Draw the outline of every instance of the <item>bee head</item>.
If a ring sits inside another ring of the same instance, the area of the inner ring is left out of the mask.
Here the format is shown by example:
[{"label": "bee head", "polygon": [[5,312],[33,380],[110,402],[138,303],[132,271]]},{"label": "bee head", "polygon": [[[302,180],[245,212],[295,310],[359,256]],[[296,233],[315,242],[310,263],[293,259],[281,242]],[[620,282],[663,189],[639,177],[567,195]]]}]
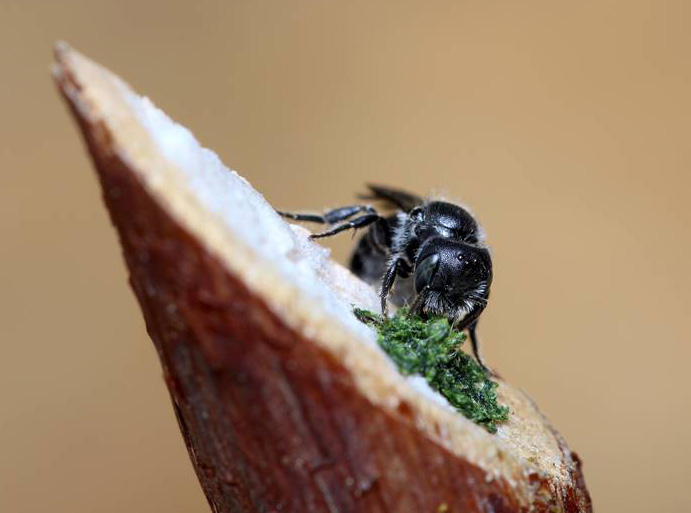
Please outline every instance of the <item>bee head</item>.
[{"label": "bee head", "polygon": [[470,299],[486,301],[492,279],[492,268],[491,259],[488,249],[461,242],[440,238],[432,238],[421,246],[416,262],[414,274],[414,285],[416,293],[426,292],[436,292],[457,306]]}]

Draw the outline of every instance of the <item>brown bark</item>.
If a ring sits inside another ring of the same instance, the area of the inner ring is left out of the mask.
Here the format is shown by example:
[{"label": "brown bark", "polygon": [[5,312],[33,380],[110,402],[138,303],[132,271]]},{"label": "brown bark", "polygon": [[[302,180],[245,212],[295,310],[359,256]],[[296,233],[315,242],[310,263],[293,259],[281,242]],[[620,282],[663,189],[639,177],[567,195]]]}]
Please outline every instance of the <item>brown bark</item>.
[{"label": "brown bark", "polygon": [[591,507],[578,460],[553,430],[569,475],[562,483],[522,462],[526,469],[508,479],[450,450],[414,424],[414,407],[403,401],[393,412],[369,401],[339,358],[289,325],[238,276],[208,251],[204,241],[177,222],[146,188],[132,168],[132,163],[114,142],[113,128],[82,95],[83,85],[66,55],[70,52],[64,48],[58,53],[61,66],[55,77],[80,126],[99,175],[107,206],[118,232],[134,289],[161,361],[178,422],[199,479],[213,511],[226,513],[263,511],[322,512],[428,512],[591,511]]}]

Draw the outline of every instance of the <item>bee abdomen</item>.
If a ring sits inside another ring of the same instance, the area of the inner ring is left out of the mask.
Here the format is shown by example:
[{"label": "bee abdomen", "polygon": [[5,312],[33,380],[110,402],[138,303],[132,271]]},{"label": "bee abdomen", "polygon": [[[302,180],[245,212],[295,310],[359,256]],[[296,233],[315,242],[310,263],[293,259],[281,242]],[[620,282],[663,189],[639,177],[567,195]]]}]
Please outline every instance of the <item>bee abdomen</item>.
[{"label": "bee abdomen", "polygon": [[369,232],[360,238],[351,256],[349,268],[354,274],[364,281],[370,284],[379,284],[387,268],[389,255],[371,240]]}]

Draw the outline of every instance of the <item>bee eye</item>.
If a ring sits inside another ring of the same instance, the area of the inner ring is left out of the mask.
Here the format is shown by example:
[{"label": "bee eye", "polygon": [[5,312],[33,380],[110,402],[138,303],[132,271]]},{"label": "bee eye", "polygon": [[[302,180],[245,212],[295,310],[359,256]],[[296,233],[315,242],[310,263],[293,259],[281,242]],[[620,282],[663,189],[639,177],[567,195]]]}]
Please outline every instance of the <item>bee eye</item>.
[{"label": "bee eye", "polygon": [[416,292],[419,292],[431,284],[432,281],[437,272],[438,266],[439,268],[440,257],[438,253],[431,253],[423,258],[416,266],[414,278],[414,284]]},{"label": "bee eye", "polygon": [[473,264],[477,263],[478,260],[476,256],[471,254],[472,255],[467,255],[467,253],[463,252],[459,253],[458,252],[457,258],[461,263],[466,264]]}]

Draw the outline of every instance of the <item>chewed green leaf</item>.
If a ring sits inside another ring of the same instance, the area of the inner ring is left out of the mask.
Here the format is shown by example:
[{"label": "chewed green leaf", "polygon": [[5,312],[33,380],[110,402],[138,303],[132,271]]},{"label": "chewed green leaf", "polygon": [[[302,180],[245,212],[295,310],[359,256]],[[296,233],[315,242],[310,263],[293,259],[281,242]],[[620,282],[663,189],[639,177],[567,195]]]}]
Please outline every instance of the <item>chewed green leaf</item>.
[{"label": "chewed green leaf", "polygon": [[496,392],[497,384],[488,378],[485,372],[475,360],[460,349],[465,339],[465,334],[453,331],[445,318],[433,318],[425,321],[418,317],[409,315],[406,309],[399,310],[395,316],[389,319],[363,309],[355,309],[354,313],[361,322],[374,326],[379,334],[378,343],[396,364],[400,372],[405,375],[419,375],[425,378],[431,388],[442,394],[458,411],[471,420],[483,426],[490,432],[496,432],[497,424],[508,419],[509,407],[498,404]]}]

